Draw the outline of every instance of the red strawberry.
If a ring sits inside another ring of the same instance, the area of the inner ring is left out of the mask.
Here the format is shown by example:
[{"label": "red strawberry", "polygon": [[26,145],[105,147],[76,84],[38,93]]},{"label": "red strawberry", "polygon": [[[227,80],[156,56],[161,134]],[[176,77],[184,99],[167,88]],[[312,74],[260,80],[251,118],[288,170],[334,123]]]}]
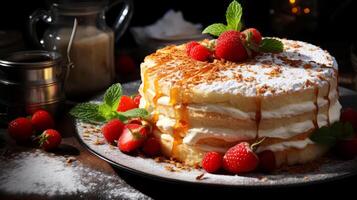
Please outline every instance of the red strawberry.
[{"label": "red strawberry", "polygon": [[212,52],[206,47],[202,45],[196,45],[195,47],[194,45],[190,51],[190,54],[189,54],[191,58],[192,58],[199,61],[206,61],[212,54]]},{"label": "red strawberry", "polygon": [[123,122],[118,119],[113,119],[105,124],[102,128],[102,133],[104,137],[107,141],[108,143],[112,143],[116,140],[118,140],[123,130],[124,125]]},{"label": "red strawberry", "polygon": [[61,141],[61,136],[59,132],[53,129],[47,129],[39,136],[40,142],[40,147],[47,151],[52,150],[56,148],[60,145]]},{"label": "red strawberry", "polygon": [[337,142],[336,149],[339,156],[344,159],[352,159],[357,156],[357,136],[354,137],[350,139],[342,140],[341,140]]},{"label": "red strawberry", "polygon": [[261,40],[262,42],[262,38],[261,34],[257,29],[253,28],[249,28],[245,30],[241,33],[246,37],[249,32],[252,33],[252,41],[256,44],[260,44]]},{"label": "red strawberry", "polygon": [[139,107],[141,96],[142,95],[138,94],[133,98],[134,104],[135,102],[137,109]]},{"label": "red strawberry", "polygon": [[116,72],[121,75],[127,75],[132,73],[135,72],[136,68],[136,65],[132,57],[126,54],[121,54],[117,56],[116,57],[115,64],[116,68]]},{"label": "red strawberry", "polygon": [[259,160],[259,167],[262,171],[269,172],[270,172],[276,169],[276,161],[274,152],[273,152],[269,150],[265,150],[258,154]]},{"label": "red strawberry", "polygon": [[242,43],[241,38],[241,33],[238,31],[231,30],[225,32],[221,34],[217,40],[215,54],[217,58],[219,58],[235,62],[240,61],[246,60],[248,57],[247,53]]},{"label": "red strawberry", "polygon": [[145,127],[137,124],[128,124],[126,125],[125,125],[122,133],[118,141],[118,148],[123,152],[129,153],[139,148],[143,143],[148,135],[147,130]]},{"label": "red strawberry", "polygon": [[242,142],[230,148],[225,154],[223,158],[223,168],[229,172],[234,174],[241,173],[250,172],[256,169],[257,166],[259,162],[259,160],[257,156],[252,150],[250,146],[247,142]]},{"label": "red strawberry", "polygon": [[118,106],[117,111],[122,112],[136,108],[137,108],[136,104],[133,99],[128,96],[123,95],[121,98]]},{"label": "red strawberry", "polygon": [[43,132],[44,130],[54,128],[55,123],[54,122],[53,118],[52,118],[51,114],[44,110],[37,110],[32,116],[31,121],[36,131]]},{"label": "red strawberry", "polygon": [[223,159],[221,154],[216,152],[207,152],[204,156],[202,160],[202,165],[203,169],[210,173],[214,173],[218,171],[222,166],[222,159]]},{"label": "red strawberry", "polygon": [[144,142],[142,150],[146,155],[151,157],[156,156],[160,154],[161,146],[160,141],[157,139],[153,137],[150,137]]},{"label": "red strawberry", "polygon": [[18,141],[23,141],[29,139],[33,134],[33,129],[31,121],[29,119],[22,117],[20,117],[10,122],[8,126],[8,132],[10,136],[14,139]]},{"label": "red strawberry", "polygon": [[195,41],[190,41],[192,42],[188,42],[186,45],[186,51],[187,55],[190,55],[190,52],[194,46],[199,45],[201,45],[199,43]]},{"label": "red strawberry", "polygon": [[357,131],[357,111],[353,108],[347,108],[345,109],[341,112],[340,121],[344,122],[348,122],[351,123],[355,131]]}]

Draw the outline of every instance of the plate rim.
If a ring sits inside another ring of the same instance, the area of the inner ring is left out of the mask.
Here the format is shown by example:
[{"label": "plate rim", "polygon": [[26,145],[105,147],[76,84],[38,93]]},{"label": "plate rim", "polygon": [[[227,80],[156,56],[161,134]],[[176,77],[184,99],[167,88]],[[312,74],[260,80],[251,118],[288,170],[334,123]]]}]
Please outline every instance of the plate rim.
[{"label": "plate rim", "polygon": [[[132,168],[126,165],[115,161],[102,154],[91,147],[81,138],[79,129],[79,125],[81,121],[72,117],[74,123],[75,129],[75,136],[81,145],[85,147],[90,153],[109,163],[112,167],[116,167],[132,174],[144,177],[152,180],[171,183],[176,184],[181,184],[199,186],[223,187],[238,188],[274,188],[282,188],[299,187],[312,185],[321,183],[324,184],[329,183],[357,175],[357,169],[352,171],[352,170],[345,173],[322,178],[318,178],[304,182],[303,181],[282,183],[281,182],[270,184],[256,184],[258,185],[250,184],[236,184],[218,183],[183,180],[179,179],[171,178],[150,173]],[[122,84],[123,88],[128,85],[140,83],[140,79],[136,81],[134,81]],[[90,101],[97,101],[101,94],[100,94],[89,100]],[[354,93],[353,96],[357,95],[357,93]]]},{"label": "plate rim", "polygon": [[[78,129],[78,124],[81,122],[77,119],[74,119],[75,131],[76,132],[75,136],[81,145],[85,147],[90,153],[96,156],[110,164],[112,166],[123,170],[132,174],[136,175],[156,181],[166,182],[175,184],[190,185],[199,186],[222,187],[239,188],[243,189],[252,188],[267,188],[265,189],[272,188],[286,188],[306,186],[313,185],[321,183],[326,184],[353,176],[357,174],[357,170],[351,171],[347,173],[331,176],[333,177],[326,177],[322,179],[317,178],[313,180],[309,180],[305,182],[291,182],[285,183],[263,184],[256,185],[248,184],[235,184],[215,183],[199,182],[189,181],[166,177],[138,170],[117,162],[98,152],[92,148],[80,137]],[[132,158],[135,159],[135,157]]]}]

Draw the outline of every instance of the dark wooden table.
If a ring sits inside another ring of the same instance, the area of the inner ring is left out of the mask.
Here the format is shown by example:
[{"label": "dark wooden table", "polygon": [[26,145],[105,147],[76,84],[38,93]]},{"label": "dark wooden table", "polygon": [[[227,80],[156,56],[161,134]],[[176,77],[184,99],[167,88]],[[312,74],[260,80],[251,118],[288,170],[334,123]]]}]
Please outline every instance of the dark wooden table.
[{"label": "dark wooden table", "polygon": [[[330,195],[340,193],[345,195],[349,193],[354,195],[356,186],[357,176],[351,177],[336,181],[318,184],[295,187],[269,188],[238,188],[216,187],[189,185],[185,185],[174,183],[163,182],[142,177],[113,167],[106,162],[93,155],[79,144],[76,138],[72,120],[67,113],[57,120],[57,127],[63,135],[63,141],[59,150],[54,152],[54,157],[61,156],[75,158],[74,162],[79,163],[91,171],[98,173],[102,173],[112,178],[106,180],[102,180],[99,184],[95,174],[91,178],[90,183],[98,183],[98,187],[95,187],[83,194],[79,193],[66,195],[51,195],[37,194],[35,190],[30,193],[22,194],[4,191],[0,188],[0,199],[107,199],[105,193],[109,191],[102,189],[111,184],[116,188],[127,189],[131,191],[130,195],[120,194],[120,190],[112,199],[191,199],[195,198],[202,199],[221,199],[229,196],[239,200],[240,197],[255,196],[259,196],[279,198],[285,198],[294,195],[294,197],[301,197],[305,198],[312,194],[319,194]],[[2,142],[0,149],[1,160],[5,158],[9,155],[17,154],[21,152],[33,152],[35,147],[15,144],[12,140],[8,138],[5,129],[0,129],[0,134]],[[5,173],[1,165],[0,167],[0,175]],[[54,178],[57,174],[53,174]]]}]

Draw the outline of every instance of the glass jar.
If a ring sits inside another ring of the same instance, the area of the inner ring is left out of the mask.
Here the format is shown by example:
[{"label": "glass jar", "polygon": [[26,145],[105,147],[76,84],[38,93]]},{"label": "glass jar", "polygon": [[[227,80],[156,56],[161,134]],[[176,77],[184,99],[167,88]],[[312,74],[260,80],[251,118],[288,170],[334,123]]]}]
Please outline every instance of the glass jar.
[{"label": "glass jar", "polygon": [[[124,1],[116,1],[110,5],[105,1],[72,0],[72,1],[51,1],[49,11],[41,10],[37,10],[30,16],[29,25],[30,34],[35,43],[46,50],[59,51],[63,56],[67,56],[67,49],[75,18],[78,23],[70,53],[71,60],[75,66],[70,70],[68,78],[65,85],[66,96],[70,99],[82,99],[92,95],[99,91],[103,90],[113,82],[115,74],[114,61],[114,44],[126,29],[132,14],[132,2],[128,0]],[[122,2],[124,6],[119,14],[112,30],[106,23],[105,18],[105,13],[111,5]],[[36,24],[40,19],[49,24],[49,26],[45,31],[41,39],[37,38]]]}]

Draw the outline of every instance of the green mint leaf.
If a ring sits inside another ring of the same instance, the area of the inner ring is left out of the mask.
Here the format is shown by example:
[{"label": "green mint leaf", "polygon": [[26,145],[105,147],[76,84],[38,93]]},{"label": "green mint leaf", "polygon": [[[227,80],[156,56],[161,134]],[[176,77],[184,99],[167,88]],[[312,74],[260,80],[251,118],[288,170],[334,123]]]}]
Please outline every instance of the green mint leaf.
[{"label": "green mint leaf", "polygon": [[112,111],[112,107],[105,103],[104,103],[100,105],[99,104],[98,110],[99,114],[104,117],[107,121],[113,118],[113,117],[115,113],[115,111]]},{"label": "green mint leaf", "polygon": [[80,103],[70,110],[72,111],[68,112],[73,116],[83,121],[88,122],[104,122],[105,120],[106,119],[102,116],[100,114],[98,110],[99,109],[99,105],[98,104],[88,103]]},{"label": "green mint leaf", "polygon": [[129,117],[127,117],[122,114],[118,112],[114,112],[114,116],[113,114],[112,119],[116,118],[123,122],[124,122],[129,119],[127,118]]},{"label": "green mint leaf", "polygon": [[340,127],[340,129],[337,135],[337,138],[340,140],[352,138],[354,136],[354,132],[353,127],[350,123],[345,123],[339,122],[334,124],[341,124]]},{"label": "green mint leaf", "polygon": [[310,136],[310,139],[316,143],[330,146],[334,145],[338,140],[341,140],[350,138],[354,136],[353,126],[349,123],[336,122],[329,127],[325,126],[318,129]]},{"label": "green mint leaf", "polygon": [[110,106],[112,110],[116,110],[119,101],[121,96],[122,96],[122,88],[120,83],[115,83],[117,84],[114,84],[107,89],[104,95],[104,100],[105,104],[109,105]]},{"label": "green mint leaf", "polygon": [[239,30],[238,28],[239,26],[242,14],[242,8],[240,4],[237,1],[233,0],[229,5],[226,12],[226,17],[227,25],[229,30]]},{"label": "green mint leaf", "polygon": [[128,118],[133,118],[137,117],[144,118],[148,115],[148,113],[145,109],[139,108],[135,108],[137,109],[132,109],[125,112],[121,112],[119,113]]},{"label": "green mint leaf", "polygon": [[259,45],[259,50],[260,52],[271,53],[279,53],[283,51],[284,47],[282,42],[276,39],[270,38],[266,38],[262,40],[260,46]]},{"label": "green mint leaf", "polygon": [[205,34],[210,34],[214,36],[218,36],[217,37],[222,33],[227,30],[227,26],[221,23],[216,23],[214,24],[213,24],[205,28],[202,33]]},{"label": "green mint leaf", "polygon": [[316,143],[329,146],[333,146],[336,142],[337,141],[336,137],[332,134],[332,132],[330,128],[326,126],[325,126],[316,130],[310,137],[310,139]]}]

